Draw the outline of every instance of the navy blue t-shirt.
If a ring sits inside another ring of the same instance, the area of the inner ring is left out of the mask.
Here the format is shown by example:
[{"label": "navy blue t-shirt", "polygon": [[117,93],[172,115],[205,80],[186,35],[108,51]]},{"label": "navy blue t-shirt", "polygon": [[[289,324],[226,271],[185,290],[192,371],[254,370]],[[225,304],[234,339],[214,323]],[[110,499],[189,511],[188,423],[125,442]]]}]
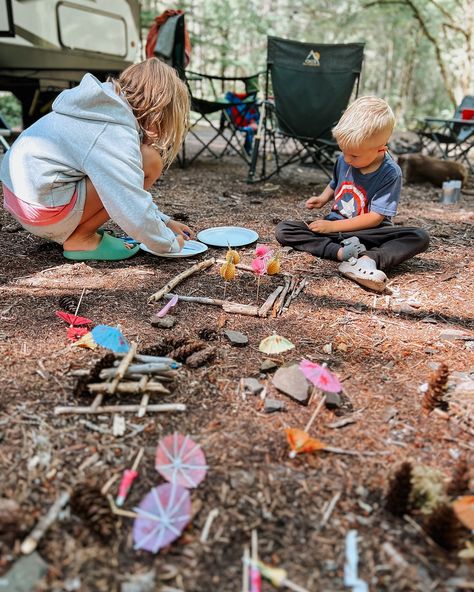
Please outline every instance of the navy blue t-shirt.
[{"label": "navy blue t-shirt", "polygon": [[363,174],[357,169],[347,164],[341,154],[336,162],[330,186],[335,191],[334,202],[331,213],[324,218],[331,220],[338,220],[352,218],[368,212],[375,212],[391,220],[396,214],[401,191],[402,175],[400,167],[387,153],[380,167],[372,173]]}]

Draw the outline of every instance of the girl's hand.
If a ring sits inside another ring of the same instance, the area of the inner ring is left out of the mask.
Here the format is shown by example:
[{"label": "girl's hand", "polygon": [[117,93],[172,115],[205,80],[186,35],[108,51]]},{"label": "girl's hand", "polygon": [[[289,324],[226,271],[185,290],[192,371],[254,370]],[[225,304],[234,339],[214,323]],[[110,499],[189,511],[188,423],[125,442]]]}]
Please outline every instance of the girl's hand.
[{"label": "girl's hand", "polygon": [[186,225],[180,222],[174,220],[170,220],[167,225],[178,237],[182,237],[184,240],[188,240],[194,237],[193,231]]},{"label": "girl's hand", "polygon": [[183,249],[184,245],[184,240],[183,236],[177,234],[176,239],[179,245],[180,249],[180,252]]}]

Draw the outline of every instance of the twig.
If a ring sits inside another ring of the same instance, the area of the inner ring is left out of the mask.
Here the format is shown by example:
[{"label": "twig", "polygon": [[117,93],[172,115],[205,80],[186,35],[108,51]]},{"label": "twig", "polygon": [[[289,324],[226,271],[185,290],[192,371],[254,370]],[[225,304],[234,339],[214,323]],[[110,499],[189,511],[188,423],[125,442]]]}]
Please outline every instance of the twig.
[{"label": "twig", "polygon": [[[149,401],[149,393],[144,392],[141,399],[140,403],[140,407],[137,413],[137,417],[142,417],[145,415],[147,406]],[[149,380],[149,377],[145,376],[138,383],[139,392],[147,391],[146,386]]]},{"label": "twig", "polygon": [[[103,413],[130,412],[137,412],[141,405],[113,405],[109,406],[99,407],[93,411],[92,406],[74,407],[66,407],[58,406],[54,408],[54,415],[73,414],[99,414]],[[161,412],[182,411],[186,410],[186,404],[157,404],[147,406],[147,412]]]},{"label": "twig", "polygon": [[269,296],[266,301],[262,304],[258,310],[258,317],[266,317],[283,289],[283,286],[278,286]]},{"label": "twig", "polygon": [[26,555],[32,553],[36,548],[40,540],[48,529],[57,519],[62,509],[68,502],[70,498],[69,492],[63,492],[50,508],[46,515],[40,519],[36,526],[33,530],[23,542],[21,545],[21,552]]},{"label": "twig", "polygon": [[280,296],[273,306],[272,315],[273,318],[279,315],[282,305],[290,286],[291,282],[291,278],[287,275],[285,278],[285,285],[282,292]]},{"label": "twig", "polygon": [[[221,306],[224,311],[229,313],[246,315],[251,316],[259,316],[258,311],[259,311],[258,306],[241,304],[236,302],[230,302],[225,300],[193,296],[179,296],[179,299],[184,302],[190,302],[207,305]],[[165,299],[170,299],[176,294],[169,293],[164,296]]]},{"label": "twig", "polygon": [[200,542],[202,543],[206,543],[208,538],[210,529],[214,520],[218,515],[220,511],[216,508],[215,508],[209,512],[200,537]]},{"label": "twig", "polygon": [[298,279],[296,276],[292,276],[291,279],[289,288],[285,297],[281,304],[281,307],[279,313],[281,314],[283,310],[288,308],[291,297],[293,293],[296,288]]},{"label": "twig", "polygon": [[244,548],[243,558],[242,583],[242,592],[249,592],[249,574],[250,554],[249,547],[246,545]]},{"label": "twig", "polygon": [[[130,375],[131,374],[151,374],[156,375],[159,381],[159,375],[172,376],[176,376],[176,372],[170,369],[169,365],[163,364],[145,363],[147,364],[130,364],[121,377],[121,379]],[[115,378],[118,374],[118,368],[105,368],[100,373],[100,378]]]},{"label": "twig", "polygon": [[341,496],[341,492],[337,492],[331,500],[328,505],[326,509],[322,518],[320,526],[324,526],[328,521],[335,507]]},{"label": "twig", "polygon": [[125,517],[134,518],[136,518],[140,515],[136,512],[135,512],[128,510],[124,510],[116,506],[115,502],[113,498],[110,494],[107,494],[107,499],[108,499],[111,510],[114,514]]},{"label": "twig", "polygon": [[149,297],[148,302],[149,303],[160,300],[163,296],[169,292],[177,285],[182,281],[196,272],[206,269],[215,263],[215,259],[211,258],[203,261],[196,264],[172,278],[166,285],[157,292],[156,292]]},{"label": "twig", "polygon": [[[226,301],[222,299],[217,299],[204,297],[192,296],[186,296],[178,295],[179,301],[184,302],[189,302],[203,304],[211,305],[222,306]],[[169,300],[173,298],[177,294],[169,293],[163,296],[164,299]]]},{"label": "twig", "polygon": [[[139,354],[135,354],[134,361],[144,363],[166,364],[170,366],[175,366],[180,368],[181,364],[171,358],[164,356],[155,356]],[[116,357],[122,358],[126,355],[122,353],[115,353]],[[118,362],[113,363],[118,365]]]},{"label": "twig", "polygon": [[[143,392],[143,387],[140,381],[138,382],[127,382],[119,384],[115,392],[122,393],[138,394]],[[171,392],[158,382],[151,382],[151,381],[146,384],[145,391],[163,394],[168,394]],[[108,383],[93,383],[87,385],[88,390],[93,393],[104,393],[108,391]],[[147,376],[144,377],[148,380]]]},{"label": "twig", "polygon": [[290,303],[297,298],[297,297],[306,286],[309,282],[308,282],[307,278],[303,278],[299,284],[295,287],[295,289],[287,300],[286,305],[288,308],[290,304]]}]

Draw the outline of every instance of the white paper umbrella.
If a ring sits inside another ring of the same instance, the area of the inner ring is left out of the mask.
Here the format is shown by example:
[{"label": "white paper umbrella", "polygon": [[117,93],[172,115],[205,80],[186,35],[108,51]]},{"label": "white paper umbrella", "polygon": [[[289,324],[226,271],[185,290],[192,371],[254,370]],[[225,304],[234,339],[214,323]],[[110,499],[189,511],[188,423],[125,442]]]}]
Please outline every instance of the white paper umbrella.
[{"label": "white paper umbrella", "polygon": [[169,482],[176,483],[186,488],[192,488],[197,487],[205,477],[208,468],[204,454],[200,446],[187,436],[175,432],[171,435],[167,436],[160,441],[158,445],[156,454],[155,467],[160,474]]}]

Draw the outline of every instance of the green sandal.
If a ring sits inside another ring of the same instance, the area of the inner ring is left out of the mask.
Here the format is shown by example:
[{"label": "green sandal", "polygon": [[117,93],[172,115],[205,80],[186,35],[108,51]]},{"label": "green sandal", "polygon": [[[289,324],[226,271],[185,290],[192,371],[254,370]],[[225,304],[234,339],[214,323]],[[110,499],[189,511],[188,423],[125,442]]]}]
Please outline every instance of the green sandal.
[{"label": "green sandal", "polygon": [[78,261],[92,260],[115,261],[127,259],[135,255],[140,249],[138,245],[132,248],[128,248],[126,244],[120,239],[114,237],[105,232],[102,236],[101,241],[96,249],[88,251],[62,251],[65,258]]}]

